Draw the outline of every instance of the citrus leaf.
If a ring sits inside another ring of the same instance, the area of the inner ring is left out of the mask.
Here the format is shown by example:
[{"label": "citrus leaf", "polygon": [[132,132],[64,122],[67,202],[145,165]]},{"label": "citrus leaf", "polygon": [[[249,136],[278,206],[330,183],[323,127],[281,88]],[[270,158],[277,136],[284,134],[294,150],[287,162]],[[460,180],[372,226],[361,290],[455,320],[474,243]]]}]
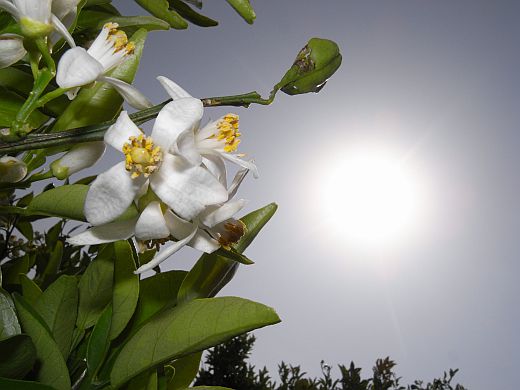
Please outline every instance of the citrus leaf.
[{"label": "citrus leaf", "polygon": [[0,350],[4,352],[0,356],[0,377],[15,378],[22,378],[31,370],[36,358],[36,350],[30,336],[23,334],[19,334],[0,340]]}]

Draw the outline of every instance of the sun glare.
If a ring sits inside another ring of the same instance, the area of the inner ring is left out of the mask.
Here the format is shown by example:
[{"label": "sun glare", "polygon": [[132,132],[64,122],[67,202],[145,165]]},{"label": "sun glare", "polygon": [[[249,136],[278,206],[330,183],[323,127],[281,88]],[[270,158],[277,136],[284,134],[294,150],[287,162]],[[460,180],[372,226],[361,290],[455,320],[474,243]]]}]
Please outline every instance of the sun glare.
[{"label": "sun glare", "polygon": [[381,150],[360,150],[355,152],[346,152],[332,161],[327,170],[328,174],[321,186],[319,196],[322,207],[321,211],[327,224],[344,243],[360,249],[380,248],[398,244],[412,232],[417,219],[420,206],[420,193],[417,182],[403,160]]}]

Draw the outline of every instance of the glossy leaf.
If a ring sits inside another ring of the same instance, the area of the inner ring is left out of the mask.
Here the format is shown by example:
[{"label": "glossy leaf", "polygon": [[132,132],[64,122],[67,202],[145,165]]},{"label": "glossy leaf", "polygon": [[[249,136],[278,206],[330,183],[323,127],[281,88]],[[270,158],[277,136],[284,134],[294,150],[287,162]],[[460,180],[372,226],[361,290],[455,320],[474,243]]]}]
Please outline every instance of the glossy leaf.
[{"label": "glossy leaf", "polygon": [[36,350],[30,336],[23,334],[19,334],[0,340],[0,350],[3,351],[0,355],[0,377],[13,378],[22,378],[31,370],[36,358]]},{"label": "glossy leaf", "polygon": [[136,308],[139,295],[139,276],[133,273],[136,269],[134,256],[129,241],[119,241],[114,243],[115,257],[114,271],[113,306],[113,310],[110,334],[110,340],[115,339],[124,329],[132,317]]},{"label": "glossy leaf", "polygon": [[0,389],[32,390],[56,390],[56,388],[40,383],[36,382],[26,381],[17,380],[4,378],[0,378]]},{"label": "glossy leaf", "polygon": [[217,26],[218,22],[210,18],[195,11],[187,4],[180,0],[169,0],[170,4],[182,17],[196,25],[202,27],[210,27]]},{"label": "glossy leaf", "polygon": [[0,339],[6,338],[11,336],[16,335],[21,333],[21,329],[15,310],[14,305],[10,296],[6,291],[0,288]]},{"label": "glossy leaf", "polygon": [[[78,95],[61,115],[53,127],[52,131],[57,131],[75,128],[95,124],[114,119],[119,112],[122,106],[123,100],[113,87],[105,83],[96,83],[93,87],[87,88],[83,88]],[[135,46],[134,54],[120,65],[106,75],[122,80],[128,83],[132,83],[138,67],[147,33],[145,29],[141,29],[132,35],[130,41],[134,42]]]},{"label": "glossy leaf", "polygon": [[174,376],[172,381],[168,385],[168,390],[179,390],[183,389],[187,387],[192,383],[195,378],[197,374],[199,369],[202,352],[197,352],[176,360],[170,364],[174,369]]},{"label": "glossy leaf", "polygon": [[254,20],[256,19],[256,15],[252,6],[251,5],[249,0],[226,0],[244,20],[249,24],[253,24]]},{"label": "glossy leaf", "polygon": [[91,333],[87,348],[87,364],[89,375],[93,377],[96,374],[104,360],[109,348],[110,342],[109,338],[111,325],[112,309],[111,305],[108,305],[99,318],[93,329],[92,333]]},{"label": "glossy leaf", "polygon": [[251,243],[265,225],[272,217],[275,213],[278,207],[275,203],[271,203],[264,207],[254,211],[241,218],[241,220],[246,226],[247,230],[245,235],[241,239],[234,247],[241,254]]},{"label": "glossy leaf", "polygon": [[72,340],[73,333],[77,315],[78,295],[78,282],[75,276],[62,275],[43,292],[34,306],[46,324],[58,346],[65,360],[68,358]]},{"label": "glossy leaf", "polygon": [[168,23],[161,19],[151,16],[115,16],[102,12],[90,10],[86,10],[81,13],[77,24],[84,28],[89,28],[95,30],[101,30],[101,29],[105,23],[110,22],[117,23],[120,28],[132,27],[143,28],[149,31],[156,30],[167,30],[171,27]]},{"label": "glossy leaf", "polygon": [[76,324],[79,329],[87,329],[95,324],[112,298],[113,276],[113,261],[114,253],[112,245],[107,245],[89,265],[79,281],[79,300],[78,315]]},{"label": "glossy leaf", "polygon": [[15,304],[23,330],[30,336],[36,349],[37,358],[40,364],[37,375],[38,382],[51,385],[58,390],[70,390],[71,386],[67,367],[58,346],[53,339],[43,320],[33,308],[32,309],[22,296],[15,295],[14,300]]},{"label": "glossy leaf", "polygon": [[154,16],[163,20],[169,23],[172,28],[176,29],[185,29],[188,27],[188,23],[175,11],[169,9],[169,4],[167,0],[135,0],[139,5],[149,12]]},{"label": "glossy leaf", "polygon": [[131,337],[122,349],[115,362],[111,375],[111,384],[115,387],[122,385],[133,377],[146,370],[159,364],[211,347],[237,335],[262,327],[279,322],[279,318],[273,309],[258,303],[237,297],[216,298],[195,300],[178,307],[163,310],[148,321]]},{"label": "glossy leaf", "polygon": [[26,300],[28,302],[32,305],[34,305],[40,296],[41,296],[42,292],[39,286],[32,280],[28,276],[24,274],[25,275],[20,275],[20,279],[22,290],[22,294]]}]

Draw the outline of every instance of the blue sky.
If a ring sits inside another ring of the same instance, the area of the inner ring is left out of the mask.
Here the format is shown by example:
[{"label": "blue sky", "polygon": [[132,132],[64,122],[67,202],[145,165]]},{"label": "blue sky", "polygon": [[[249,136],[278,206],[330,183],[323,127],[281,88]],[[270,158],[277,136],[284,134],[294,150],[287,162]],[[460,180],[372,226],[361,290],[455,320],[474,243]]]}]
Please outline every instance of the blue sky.
[{"label": "blue sky", "polygon": [[[315,36],[337,40],[344,56],[342,67],[319,94],[291,97],[280,95],[272,106],[233,110],[240,114],[243,139],[240,149],[255,158],[262,174],[259,180],[248,179],[240,195],[250,200],[249,211],[275,200],[281,209],[247,253],[257,264],[242,268],[221,294],[243,296],[275,307],[283,320],[282,324],[258,331],[253,363],[273,369],[283,359],[316,376],[321,358],[332,365],[354,361],[368,372],[375,359],[389,355],[398,362],[398,372],[405,380],[433,378],[449,367],[462,369],[457,379],[471,389],[515,389],[520,346],[518,333],[519,257],[520,252],[518,206],[520,191],[518,175],[520,136],[520,96],[519,1],[437,0],[362,0],[282,1],[252,1],[258,16],[254,26],[248,26],[223,2],[205,1],[204,12],[222,22],[218,28],[203,29],[192,26],[186,31],[150,33],[136,85],[156,103],[167,98],[154,78],[158,75],[170,77],[199,98],[259,90],[264,95],[278,81],[308,38]],[[367,150],[386,150],[405,159],[426,200],[412,230],[394,247],[381,247],[369,253],[356,251],[342,240],[341,223],[331,223],[323,214],[321,191],[334,163],[330,156],[347,156],[352,147],[360,145]],[[188,249],[169,260],[169,267],[189,267],[197,255]],[[127,14],[143,13],[133,2],[114,1]],[[216,118],[228,109],[208,109],[206,118]],[[107,166],[114,157],[105,156]]]}]

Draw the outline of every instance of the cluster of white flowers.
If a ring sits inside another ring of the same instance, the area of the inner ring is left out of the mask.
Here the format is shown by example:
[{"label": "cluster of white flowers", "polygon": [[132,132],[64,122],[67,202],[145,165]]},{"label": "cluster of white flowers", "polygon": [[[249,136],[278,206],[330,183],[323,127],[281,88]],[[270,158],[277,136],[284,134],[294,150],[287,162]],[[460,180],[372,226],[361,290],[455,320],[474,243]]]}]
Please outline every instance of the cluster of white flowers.
[{"label": "cluster of white flowers", "polygon": [[[126,111],[122,112],[115,123],[105,133],[104,142],[123,154],[123,160],[96,178],[88,191],[84,208],[86,218],[94,227],[68,239],[69,243],[77,245],[92,245],[127,239],[134,236],[142,250],[156,248],[171,241],[168,247],[160,251],[154,259],[139,268],[136,272],[141,273],[155,267],[186,244],[208,254],[222,247],[228,247],[239,240],[245,232],[244,223],[232,217],[247,204],[243,199],[233,199],[240,184],[250,169],[256,177],[257,169],[253,162],[244,160],[240,154],[234,154],[240,141],[239,118],[234,114],[228,114],[202,127],[203,106],[201,100],[194,98],[172,81],[164,77],[158,77],[160,82],[173,99],[158,114],[151,135],[147,136],[132,122]],[[225,160],[233,162],[241,167],[231,184],[227,185]],[[134,218],[123,220],[119,219],[133,202],[138,209],[140,214]]]},{"label": "cluster of white flowers", "polygon": [[[208,254],[221,247],[228,248],[242,237],[246,226],[233,216],[247,203],[242,199],[233,199],[241,182],[250,170],[257,177],[257,169],[254,163],[243,159],[243,155],[235,153],[240,142],[239,119],[236,114],[228,114],[201,127],[203,104],[171,80],[161,76],[157,78],[173,100],[159,111],[150,137],[145,135],[132,121],[126,111],[121,112],[117,120],[107,131],[103,141],[77,145],[50,166],[54,176],[62,179],[95,163],[105,151],[106,144],[123,153],[123,160],[96,178],[90,186],[84,205],[85,218],[93,226],[84,232],[69,238],[68,242],[75,245],[95,245],[134,237],[141,250],[158,249],[165,243],[172,243],[158,253],[156,257],[135,272],[140,273],[152,269],[186,244]],[[69,99],[74,99],[81,87],[96,82],[105,82],[113,86],[131,106],[140,109],[151,107],[152,103],[131,85],[105,75],[133,54],[135,47],[116,23],[107,23],[88,49],[76,46],[67,28],[71,26],[76,17],[79,0],[0,0],[0,7],[13,15],[20,25],[23,36],[10,34],[0,36],[0,67],[10,66],[27,55],[22,42],[24,38],[47,37],[50,47],[55,29],[71,46],[61,57],[57,67],[56,82]],[[8,179],[12,182],[21,180],[26,175],[25,165],[13,157],[0,161],[0,168],[12,172]],[[225,160],[241,167],[228,187]],[[124,219],[124,214],[133,203],[139,212],[136,218]]]}]

